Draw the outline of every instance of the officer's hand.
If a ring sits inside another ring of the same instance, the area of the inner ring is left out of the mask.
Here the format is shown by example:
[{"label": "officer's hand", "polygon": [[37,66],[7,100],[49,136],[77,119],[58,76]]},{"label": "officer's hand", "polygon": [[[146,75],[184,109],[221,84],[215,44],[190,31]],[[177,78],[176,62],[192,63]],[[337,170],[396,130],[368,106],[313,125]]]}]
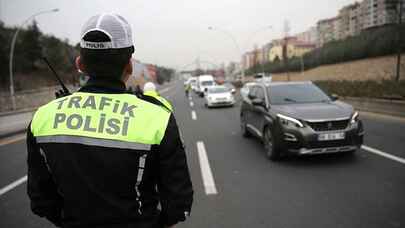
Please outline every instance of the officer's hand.
[{"label": "officer's hand", "polygon": [[71,95],[70,93],[67,93],[62,90],[59,90],[55,92],[56,99],[57,98],[59,98]]}]

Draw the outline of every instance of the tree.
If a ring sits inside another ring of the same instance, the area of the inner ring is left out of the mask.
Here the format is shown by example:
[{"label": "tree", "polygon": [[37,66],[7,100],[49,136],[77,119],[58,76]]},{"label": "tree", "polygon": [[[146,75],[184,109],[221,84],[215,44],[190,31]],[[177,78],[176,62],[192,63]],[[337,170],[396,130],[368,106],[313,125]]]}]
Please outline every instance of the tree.
[{"label": "tree", "polygon": [[401,46],[403,45],[401,41],[401,30],[400,32],[402,22],[403,20],[403,6],[405,5],[404,0],[386,0],[386,6],[388,11],[392,11],[395,15],[394,19],[396,19],[398,25],[397,38],[397,43],[396,41],[397,47],[397,59],[396,74],[396,78],[395,76],[396,81],[399,81],[400,77],[401,61],[401,51],[403,47]]},{"label": "tree", "polygon": [[[39,57],[43,54],[47,56],[49,60],[64,81],[72,81],[72,77],[75,73],[74,58],[78,54],[78,50],[70,45],[67,39],[63,41],[55,37],[45,35],[40,31],[35,21],[27,28],[21,28],[20,32],[17,38],[14,53],[14,70],[15,76],[14,81],[16,90],[30,89],[57,84],[46,65],[41,61],[39,61]],[[3,45],[0,46],[0,91],[8,90],[9,83],[8,81],[9,57],[11,40],[17,29],[18,28],[14,28],[7,27],[0,21],[0,41]],[[25,77],[30,76],[34,76],[34,83]]]},{"label": "tree", "polygon": [[16,49],[19,48],[18,54],[23,57],[23,60],[21,64],[23,65],[25,71],[29,71],[37,69],[35,62],[36,64],[36,62],[42,54],[42,50],[40,40],[42,34],[41,33],[39,29],[36,21],[34,20],[32,24],[28,28],[28,29],[21,34],[21,42],[16,45]]},{"label": "tree", "polygon": [[11,32],[5,27],[3,22],[0,22],[0,43],[3,45],[0,45],[0,85],[6,85],[8,81],[6,76],[8,72],[8,65],[9,59],[8,55],[9,51],[9,44],[10,36]]},{"label": "tree", "polygon": [[164,82],[168,82],[172,79],[174,72],[174,70],[173,69],[159,66],[156,66],[157,70],[156,69],[157,83],[159,84],[163,84]]}]

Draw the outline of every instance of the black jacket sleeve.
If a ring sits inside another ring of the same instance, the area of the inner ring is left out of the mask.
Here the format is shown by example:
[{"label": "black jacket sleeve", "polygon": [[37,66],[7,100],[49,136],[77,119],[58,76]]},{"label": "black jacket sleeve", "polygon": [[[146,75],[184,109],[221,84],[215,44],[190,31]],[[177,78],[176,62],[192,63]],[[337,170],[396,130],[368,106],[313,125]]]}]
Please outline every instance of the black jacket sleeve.
[{"label": "black jacket sleeve", "polygon": [[27,144],[28,160],[27,158],[28,166],[28,175],[27,192],[31,202],[31,210],[38,216],[46,218],[55,225],[59,227],[61,226],[61,221],[62,199],[52,178],[47,166],[45,157],[41,154],[41,150],[32,133],[31,134],[30,125],[27,130]]},{"label": "black jacket sleeve", "polygon": [[193,190],[188,168],[185,151],[177,125],[174,116],[171,114],[164,138],[158,148],[159,166],[159,176],[158,187],[161,199],[162,211],[161,215],[162,221],[165,225],[170,226],[185,220],[187,216],[190,213],[193,199]]}]

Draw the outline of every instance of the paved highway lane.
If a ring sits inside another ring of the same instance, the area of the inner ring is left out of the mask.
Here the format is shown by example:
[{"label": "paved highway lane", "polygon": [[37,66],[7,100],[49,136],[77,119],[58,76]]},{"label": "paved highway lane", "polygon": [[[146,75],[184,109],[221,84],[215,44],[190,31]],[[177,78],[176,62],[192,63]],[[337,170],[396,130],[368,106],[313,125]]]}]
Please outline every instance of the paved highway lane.
[{"label": "paved highway lane", "polygon": [[367,145],[384,151],[391,154],[405,158],[405,119],[398,118],[385,116],[371,113],[361,113],[360,117],[363,121],[365,125],[366,134],[365,143]]},{"label": "paved highway lane", "polygon": [[[239,128],[239,107],[229,108],[206,109],[203,105],[203,100],[194,95],[191,101],[186,98],[182,89],[182,84],[178,83],[165,93],[173,103],[175,114],[185,142],[191,174],[195,191],[195,201],[191,218],[185,223],[177,226],[181,228],[244,227],[374,227],[405,227],[405,202],[402,195],[405,190],[405,165],[395,161],[362,150],[354,156],[331,155],[295,158],[289,158],[277,163],[266,160],[260,141],[253,139],[246,139],[241,136]],[[371,115],[362,115],[366,125],[367,132],[365,144],[391,154],[404,157],[405,140],[402,133],[405,129],[405,123],[395,119],[388,119]],[[0,196],[0,227],[51,227],[47,222],[32,215],[29,210],[28,200],[25,191],[26,186],[23,184]],[[24,175],[26,168],[24,142],[19,142],[0,146],[0,187]],[[216,191],[212,191],[213,184]],[[201,144],[204,149],[202,153]]]},{"label": "paved highway lane", "polygon": [[[402,217],[405,212],[405,204],[402,198],[405,185],[404,165],[364,151],[359,152],[355,157],[336,155],[320,156],[301,158],[291,158],[278,163],[269,162],[265,158],[261,144],[258,140],[242,138],[239,131],[239,124],[238,107],[212,110],[205,109],[201,99],[194,98],[195,108],[199,120],[193,126],[195,130],[190,130],[190,134],[198,135],[198,140],[204,140],[219,194],[215,196],[196,194],[196,202],[191,221],[183,227],[252,227],[398,227],[405,226],[405,221]],[[388,148],[388,144],[398,150],[404,147],[404,141],[395,141],[394,146],[391,141],[380,145],[380,149]],[[380,128],[387,133],[388,129]]]}]

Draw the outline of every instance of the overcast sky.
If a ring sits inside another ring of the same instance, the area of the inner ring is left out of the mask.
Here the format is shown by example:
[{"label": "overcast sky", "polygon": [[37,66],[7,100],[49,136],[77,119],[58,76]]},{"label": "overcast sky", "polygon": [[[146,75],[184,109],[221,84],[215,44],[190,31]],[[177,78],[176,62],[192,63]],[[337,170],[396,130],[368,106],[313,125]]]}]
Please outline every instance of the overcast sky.
[{"label": "overcast sky", "polygon": [[[198,0],[0,0],[1,4],[0,17],[7,25],[18,25],[28,17],[38,11],[56,8],[60,9],[58,13],[40,15],[36,18],[42,31],[48,34],[52,34],[63,39],[67,38],[73,45],[79,41],[81,26],[92,15],[105,12],[115,12],[125,17],[132,24],[136,52],[134,56],[142,61],[179,68],[190,63],[199,56],[202,62],[211,62],[218,64],[241,59],[238,51],[231,39],[223,33],[208,30],[209,25],[229,31],[232,34],[243,51],[253,48],[254,43],[260,45],[272,39],[281,37],[285,20],[289,20],[292,34],[303,31],[314,25],[320,19],[336,16],[342,6],[355,2],[354,0]],[[263,29],[270,25],[274,29]]]}]

